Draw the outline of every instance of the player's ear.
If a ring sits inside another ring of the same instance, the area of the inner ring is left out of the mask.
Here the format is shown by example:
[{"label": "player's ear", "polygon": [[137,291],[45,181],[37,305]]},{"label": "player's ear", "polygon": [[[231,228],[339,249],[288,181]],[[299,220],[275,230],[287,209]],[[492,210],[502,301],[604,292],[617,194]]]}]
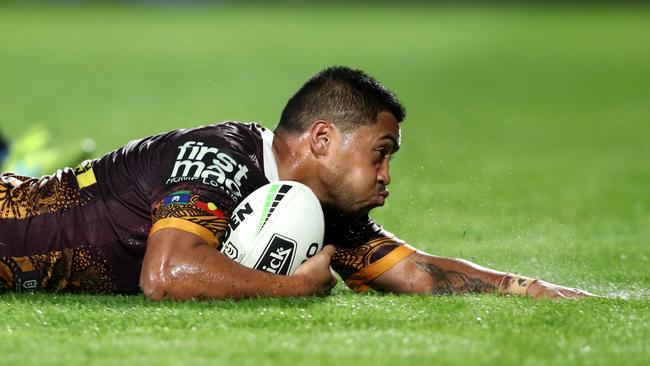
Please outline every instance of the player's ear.
[{"label": "player's ear", "polygon": [[332,142],[332,135],[334,132],[334,126],[327,121],[322,120],[318,120],[312,124],[310,130],[309,139],[311,151],[317,156],[323,156],[327,154]]}]

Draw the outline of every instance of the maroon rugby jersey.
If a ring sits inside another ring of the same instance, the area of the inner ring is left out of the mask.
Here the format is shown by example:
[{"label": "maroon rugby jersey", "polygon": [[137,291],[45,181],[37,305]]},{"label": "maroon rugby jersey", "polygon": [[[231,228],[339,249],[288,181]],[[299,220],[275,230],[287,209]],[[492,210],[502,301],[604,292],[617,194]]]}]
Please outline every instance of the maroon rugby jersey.
[{"label": "maroon rugby jersey", "polygon": [[[100,293],[134,293],[139,291],[139,276],[148,236],[159,229],[171,227],[198,234],[210,245],[219,248],[232,212],[242,199],[264,184],[278,180],[277,166],[271,149],[274,133],[258,125],[228,122],[195,128],[177,130],[137,140],[96,160],[87,161],[74,169],[66,168],[39,179],[4,173],[0,176],[0,292],[42,289],[49,291]],[[369,217],[355,222],[338,213],[326,212],[325,244],[335,244],[337,251],[331,265],[354,290],[365,290],[368,283],[415,250],[375,224]]]}]

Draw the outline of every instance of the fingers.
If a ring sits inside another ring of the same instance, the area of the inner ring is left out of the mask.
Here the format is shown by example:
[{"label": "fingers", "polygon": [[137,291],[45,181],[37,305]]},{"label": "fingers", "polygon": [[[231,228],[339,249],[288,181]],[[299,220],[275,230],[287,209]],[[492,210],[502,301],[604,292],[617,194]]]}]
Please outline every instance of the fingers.
[{"label": "fingers", "polygon": [[329,295],[337,283],[337,279],[335,276],[333,271],[330,272],[331,276],[328,283],[324,286],[323,290],[322,290],[317,294],[321,296],[325,296]]},{"label": "fingers", "polygon": [[338,281],[334,271],[330,269],[331,281],[331,287],[330,289],[334,287],[337,283]]},{"label": "fingers", "polygon": [[304,277],[306,282],[311,289],[311,294],[327,294],[336,283],[336,279],[333,274],[330,268],[330,263],[332,255],[335,253],[335,248],[331,245],[326,245],[320,252],[307,260],[298,267],[294,275]]},{"label": "fingers", "polygon": [[574,299],[579,298],[592,297],[596,297],[598,296],[587,291],[572,288],[570,289],[566,289],[561,292],[567,297],[574,298]]},{"label": "fingers", "polygon": [[336,251],[333,245],[326,245],[322,250],[313,257],[308,260],[312,262],[316,262],[321,263],[325,262],[328,267],[331,260],[331,259],[335,252]]},{"label": "fingers", "polygon": [[565,299],[571,297],[566,295],[559,291],[557,291],[553,294],[555,295],[551,298],[560,299]]},{"label": "fingers", "polygon": [[325,245],[319,254],[323,256],[326,256],[331,259],[331,257],[335,254],[336,250],[334,246],[332,245]]},{"label": "fingers", "polygon": [[552,284],[540,280],[535,282],[531,288],[528,295],[534,298],[563,299],[577,299],[587,297],[595,297],[597,296],[586,291],[585,291],[574,288],[570,288]]},{"label": "fingers", "polygon": [[546,290],[546,297],[554,299],[577,299],[591,297],[599,297],[589,292],[574,288],[566,288],[558,286],[554,288],[550,288]]}]

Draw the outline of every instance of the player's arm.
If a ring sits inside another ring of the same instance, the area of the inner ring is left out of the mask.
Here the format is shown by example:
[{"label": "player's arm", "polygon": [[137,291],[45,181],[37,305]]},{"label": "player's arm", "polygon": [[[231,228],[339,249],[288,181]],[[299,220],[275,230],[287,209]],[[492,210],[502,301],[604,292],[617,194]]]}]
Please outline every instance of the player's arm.
[{"label": "player's arm", "polygon": [[369,284],[373,288],[382,291],[398,293],[439,294],[458,294],[471,292],[511,294],[539,298],[574,298],[596,296],[588,292],[557,285],[537,279],[497,271],[486,268],[465,260],[434,256],[420,251],[415,251],[384,272]]},{"label": "player's arm", "polygon": [[587,292],[555,285],[541,280],[493,270],[486,268],[465,260],[435,256],[419,251],[405,243],[391,233],[376,225],[373,220],[367,219],[348,226],[343,226],[337,231],[350,233],[347,244],[344,236],[335,239],[347,245],[337,245],[337,250],[332,259],[332,266],[341,276],[349,287],[355,291],[363,291],[370,288],[385,292],[400,293],[435,294],[459,294],[471,292],[513,294],[538,298],[546,297],[551,298],[595,296]]},{"label": "player's arm", "polygon": [[275,275],[262,271],[247,268],[233,261],[210,245],[201,237],[186,231],[173,228],[167,228],[155,232],[149,237],[140,277],[140,285],[146,297],[154,300],[169,299],[179,300],[192,299],[215,299],[232,298],[237,299],[253,297],[282,297],[305,296],[326,293],[333,287],[336,281],[329,268],[330,259],[334,251],[333,247],[327,246],[318,254],[311,258],[297,269],[294,275],[289,276]]}]

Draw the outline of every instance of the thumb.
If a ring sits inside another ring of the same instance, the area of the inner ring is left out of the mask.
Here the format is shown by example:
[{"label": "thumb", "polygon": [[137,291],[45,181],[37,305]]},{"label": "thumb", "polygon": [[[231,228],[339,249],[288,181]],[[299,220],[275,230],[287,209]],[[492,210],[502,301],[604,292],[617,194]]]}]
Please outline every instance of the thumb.
[{"label": "thumb", "polygon": [[337,249],[333,246],[335,245],[325,245],[321,251],[318,255],[326,257],[329,259],[335,254],[336,250]]},{"label": "thumb", "polygon": [[336,251],[335,247],[332,245],[325,245],[322,250],[312,257],[306,261],[310,263],[314,263],[313,265],[319,266],[323,265],[324,266],[329,266],[332,257]]}]

